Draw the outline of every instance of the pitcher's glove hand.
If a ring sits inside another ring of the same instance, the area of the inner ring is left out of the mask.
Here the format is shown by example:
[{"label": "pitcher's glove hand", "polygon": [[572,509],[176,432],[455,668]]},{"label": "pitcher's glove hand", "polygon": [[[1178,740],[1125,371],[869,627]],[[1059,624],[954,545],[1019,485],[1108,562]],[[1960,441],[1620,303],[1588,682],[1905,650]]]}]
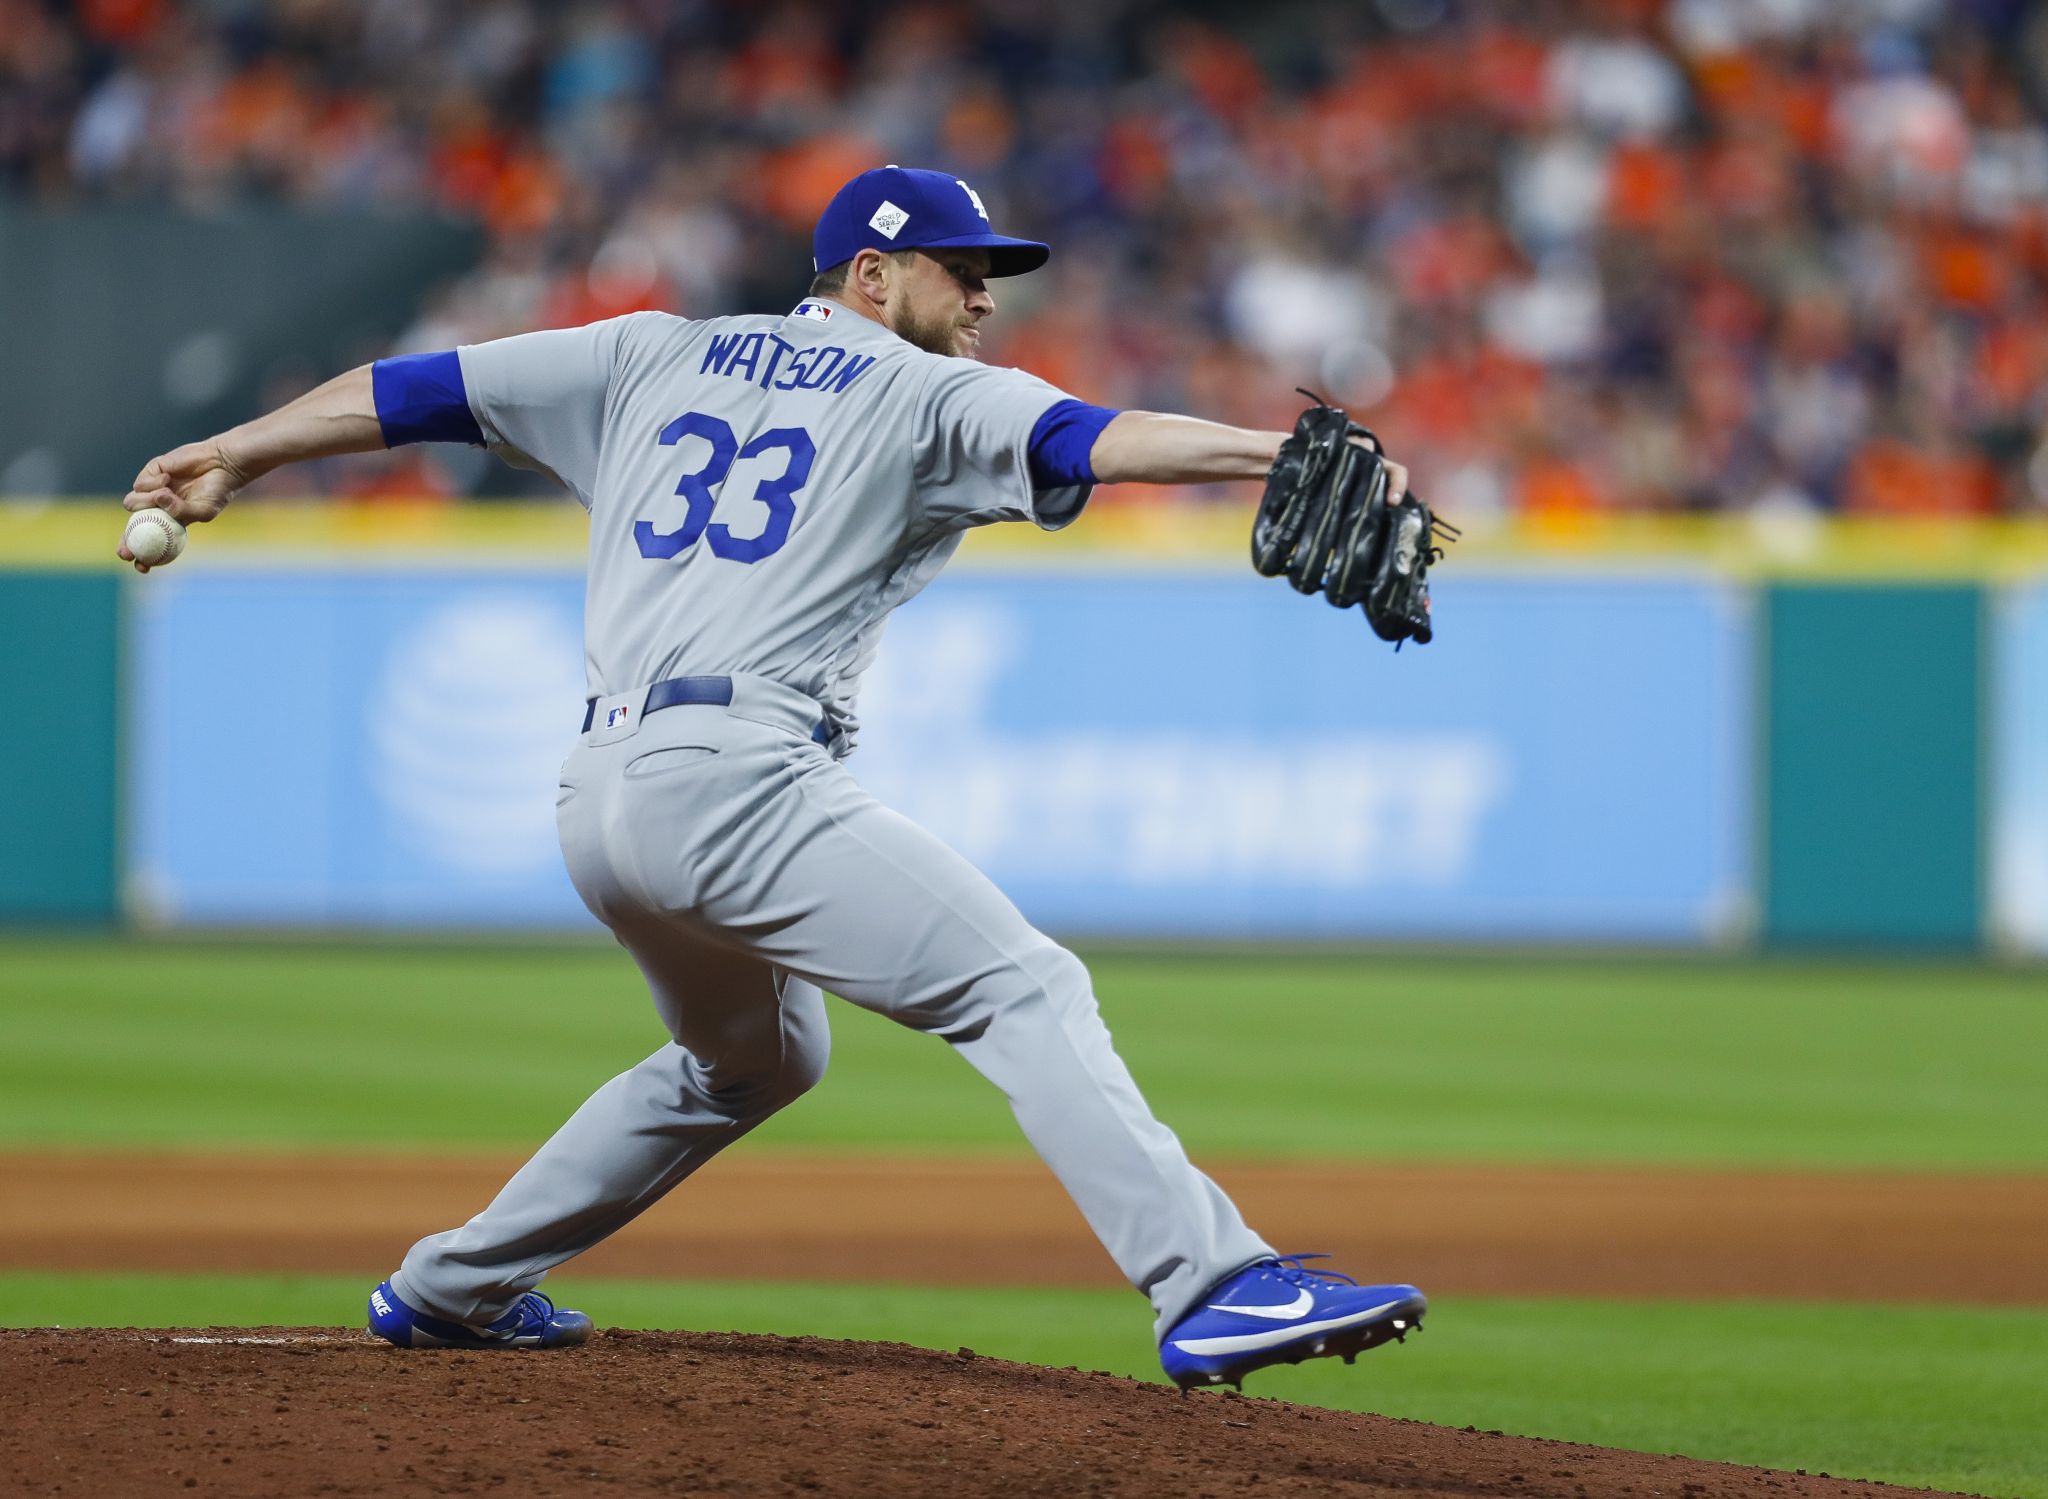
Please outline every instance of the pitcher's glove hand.
[{"label": "pitcher's glove hand", "polygon": [[1253,528],[1251,559],[1262,576],[1285,576],[1302,593],[1322,592],[1336,608],[1360,605],[1376,635],[1397,645],[1411,638],[1425,644],[1433,637],[1426,569],[1443,555],[1437,538],[1455,539],[1458,529],[1435,518],[1417,495],[1389,495],[1390,472],[1375,435],[1311,392],[1301,392],[1316,404],[1304,411],[1271,467]]}]

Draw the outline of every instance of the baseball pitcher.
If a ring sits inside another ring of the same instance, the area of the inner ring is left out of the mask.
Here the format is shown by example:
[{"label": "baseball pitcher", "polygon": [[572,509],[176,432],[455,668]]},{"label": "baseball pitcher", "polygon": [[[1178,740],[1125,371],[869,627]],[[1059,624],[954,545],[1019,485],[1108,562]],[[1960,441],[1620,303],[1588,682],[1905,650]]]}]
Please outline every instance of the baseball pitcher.
[{"label": "baseball pitcher", "polygon": [[1020,520],[1051,530],[1075,520],[1096,484],[1270,478],[1255,549],[1261,568],[1365,609],[1380,633],[1426,640],[1430,519],[1368,433],[1321,405],[1290,435],[1086,404],[1028,374],[978,362],[979,325],[996,310],[988,281],[1042,266],[1047,246],[994,233],[979,195],[951,174],[889,166],[851,179],[817,221],[810,294],[786,314],[691,320],[651,313],[380,362],[344,375],[272,414],[147,463],[124,504],[207,522],[253,477],[295,460],[421,441],[467,442],[553,475],[588,510],[587,701],[557,789],[559,837],[576,890],[639,965],[672,1042],[601,1087],[470,1222],[419,1242],[370,1297],[370,1328],[398,1346],[551,1347],[583,1342],[591,1322],[535,1290],[547,1271],[616,1231],[728,1145],[819,1082],[829,1046],[824,990],[945,1040],[1008,1097],[1021,1129],[1071,1195],[1124,1275],[1151,1300],[1166,1373],[1183,1386],[1232,1382],[1265,1365],[1369,1349],[1419,1324],[1426,1300],[1412,1285],[1362,1285],[1274,1252],[1148,1109],[1100,1019],[1088,972],[955,851],[865,793],[842,764],[858,737],[857,693],[891,611],[930,582],[972,526]]}]

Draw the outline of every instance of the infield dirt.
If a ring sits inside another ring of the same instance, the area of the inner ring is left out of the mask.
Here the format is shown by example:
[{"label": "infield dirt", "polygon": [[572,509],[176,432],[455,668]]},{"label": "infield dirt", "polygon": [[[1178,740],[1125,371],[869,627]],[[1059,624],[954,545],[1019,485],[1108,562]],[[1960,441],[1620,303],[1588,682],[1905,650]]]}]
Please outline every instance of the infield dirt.
[{"label": "infield dirt", "polygon": [[539,1353],[400,1352],[353,1331],[271,1328],[202,1332],[0,1331],[0,1473],[9,1492],[40,1495],[399,1496],[498,1494],[985,1496],[1417,1495],[1787,1499],[1898,1499],[1924,1491],[1443,1427],[1206,1392],[1184,1397],[1156,1384],[900,1346],[728,1334],[604,1332],[583,1348]]},{"label": "infield dirt", "polygon": [[[1343,1267],[1449,1294],[1571,1294],[1923,1302],[1934,1285],[1950,1300],[1987,1305],[2048,1305],[2048,1177],[1769,1173],[1637,1168],[1362,1166],[1236,1163],[1214,1173],[1271,1241],[1289,1250],[1333,1250]],[[1027,1158],[927,1159],[733,1152],[576,1264],[588,1276],[1002,1285],[1117,1286],[1115,1270],[1049,1172]],[[483,1206],[519,1162],[514,1158],[49,1154],[0,1155],[0,1267],[55,1270],[388,1273],[415,1238],[456,1224]]]}]

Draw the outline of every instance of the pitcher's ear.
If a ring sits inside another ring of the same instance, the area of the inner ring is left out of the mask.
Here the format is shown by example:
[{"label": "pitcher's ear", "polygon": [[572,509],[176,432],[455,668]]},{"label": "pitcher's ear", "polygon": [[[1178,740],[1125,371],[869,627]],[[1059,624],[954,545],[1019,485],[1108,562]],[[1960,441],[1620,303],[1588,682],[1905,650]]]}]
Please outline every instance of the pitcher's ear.
[{"label": "pitcher's ear", "polygon": [[850,286],[871,301],[880,302],[886,299],[892,286],[896,268],[890,255],[870,248],[864,248],[856,253],[849,267],[847,279]]}]

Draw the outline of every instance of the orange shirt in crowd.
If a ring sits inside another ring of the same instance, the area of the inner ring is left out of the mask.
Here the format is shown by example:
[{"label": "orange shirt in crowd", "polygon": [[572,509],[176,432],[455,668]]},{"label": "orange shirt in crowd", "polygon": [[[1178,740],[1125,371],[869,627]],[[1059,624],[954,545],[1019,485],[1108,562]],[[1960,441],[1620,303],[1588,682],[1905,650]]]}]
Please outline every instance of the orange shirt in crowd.
[{"label": "orange shirt in crowd", "polygon": [[1984,514],[1996,510],[1997,478],[1990,465],[1979,456],[1965,450],[1917,445],[1887,436],[1867,443],[1852,460],[1844,489],[1843,510],[1874,515],[1941,514]]}]

